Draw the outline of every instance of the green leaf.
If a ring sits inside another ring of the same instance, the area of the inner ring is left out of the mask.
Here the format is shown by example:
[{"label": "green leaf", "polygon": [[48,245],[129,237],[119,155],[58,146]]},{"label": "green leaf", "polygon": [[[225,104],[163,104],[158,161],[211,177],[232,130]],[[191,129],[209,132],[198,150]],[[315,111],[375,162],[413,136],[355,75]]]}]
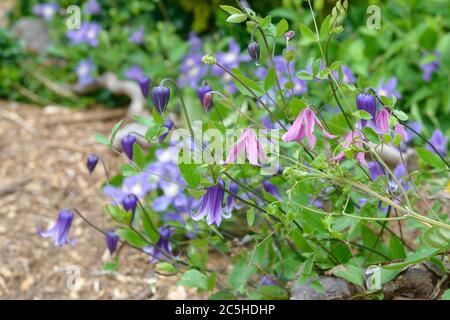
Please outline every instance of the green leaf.
[{"label": "green leaf", "polygon": [[407,114],[400,110],[393,110],[393,114],[398,120],[403,121],[407,121],[409,119]]},{"label": "green leaf", "polygon": [[442,295],[440,299],[443,300],[450,300],[450,289],[447,289]]},{"label": "green leaf", "polygon": [[299,26],[301,33],[304,37],[312,41],[317,41],[316,35],[314,33],[309,27],[302,23],[300,23]]},{"label": "green leaf", "polygon": [[233,81],[236,86],[239,90],[240,92],[248,96],[254,97],[254,95],[244,86],[241,84],[243,83],[257,96],[259,97],[265,94],[264,90],[261,89],[256,82],[250,79],[243,75],[239,69],[235,68],[231,69],[235,75],[240,81],[233,79]]},{"label": "green leaf", "polygon": [[178,281],[177,285],[182,285],[198,289],[199,290],[207,290],[208,286],[208,279],[206,275],[195,269],[193,269],[186,271],[182,276],[182,277],[180,281]]},{"label": "green leaf", "polygon": [[289,299],[289,295],[286,290],[276,285],[261,285],[263,286],[259,286],[258,290],[261,295],[262,295],[262,299],[267,300],[287,300]]},{"label": "green leaf", "polygon": [[150,221],[151,217],[146,217],[144,212],[141,211],[143,210],[140,210],[142,221],[143,226],[146,234],[151,243],[155,244],[159,241],[160,237],[159,233],[153,223]]},{"label": "green leaf", "polygon": [[364,136],[371,142],[375,144],[378,144],[380,140],[379,141],[379,136],[376,132],[375,130],[370,127],[364,127],[363,130]]},{"label": "green leaf", "polygon": [[419,147],[417,147],[417,151],[421,159],[427,164],[433,167],[438,169],[442,169],[445,168],[445,164],[440,157],[436,154],[426,149]]},{"label": "green leaf", "polygon": [[339,68],[340,68],[343,63],[343,61],[339,60],[340,61],[336,61],[332,63],[330,67],[329,66],[330,71],[333,71]]},{"label": "green leaf", "polygon": [[450,248],[450,231],[447,231],[449,230],[438,227],[432,227],[424,232],[422,236],[423,240],[429,245],[435,248],[437,248],[443,250],[449,250]]},{"label": "green leaf", "polygon": [[406,258],[406,255],[405,250],[403,244],[397,237],[393,236],[392,235],[389,242],[390,256],[393,259],[402,259]]},{"label": "green leaf", "polygon": [[440,251],[433,248],[427,248],[419,251],[417,251],[409,255],[404,261],[396,263],[386,265],[382,268],[389,270],[395,270],[402,269],[410,265],[418,263],[428,259],[432,257],[438,253]]},{"label": "green leaf", "polygon": [[127,229],[120,229],[116,231],[116,234],[122,239],[130,244],[140,248],[142,248],[148,245],[148,243],[135,231],[129,228],[125,228]]},{"label": "green leaf", "polygon": [[137,143],[136,142],[133,146],[133,160],[138,167],[142,169],[145,167],[145,162],[146,162],[144,153],[143,152],[139,144]]},{"label": "green leaf", "polygon": [[389,98],[385,96],[381,96],[381,101],[382,99],[383,104],[391,109],[393,109],[395,105],[397,100],[395,96],[392,96]]},{"label": "green leaf", "polygon": [[270,90],[276,83],[276,72],[273,66],[268,71],[264,81],[264,88],[266,92]]},{"label": "green leaf", "polygon": [[366,111],[362,110],[358,110],[358,111],[353,112],[354,117],[355,115],[356,120],[362,120],[360,119],[368,120],[372,119],[372,115]]},{"label": "green leaf", "polygon": [[230,14],[243,14],[243,13],[240,9],[227,5],[220,5],[219,7],[225,11]]},{"label": "green leaf", "polygon": [[109,145],[112,146],[114,142],[117,132],[122,124],[124,120],[123,119],[116,123],[112,129],[109,142]]},{"label": "green leaf", "polygon": [[328,77],[329,72],[328,68],[324,68],[322,69],[321,69],[317,75],[318,78],[321,79],[327,79]]},{"label": "green leaf", "polygon": [[236,299],[231,292],[225,291],[218,291],[209,297],[208,300],[234,300]]},{"label": "green leaf", "polygon": [[181,161],[178,165],[181,173],[183,177],[186,181],[192,188],[196,188],[199,185],[201,177],[198,169],[198,165],[196,164],[191,164],[181,163]]},{"label": "green leaf", "polygon": [[177,269],[171,264],[167,262],[159,262],[161,263],[157,263],[155,267],[158,272],[166,274],[173,274],[177,272]]},{"label": "green leaf", "polygon": [[364,272],[362,268],[352,265],[349,264],[345,265],[341,265],[335,268],[337,269],[334,273],[335,276],[342,278],[350,282],[359,286],[364,286]]},{"label": "green leaf", "polygon": [[324,20],[322,23],[319,34],[320,34],[320,36],[321,40],[325,39],[328,35],[328,33],[330,29],[330,21],[331,17],[329,14]]},{"label": "green leaf", "polygon": [[295,51],[293,50],[283,50],[282,54],[284,59],[287,61],[285,62],[290,62],[294,61],[295,57]]},{"label": "green leaf", "polygon": [[128,224],[130,221],[131,215],[122,208],[121,206],[107,204],[105,208],[106,212],[110,215],[113,220],[119,223]]},{"label": "green leaf", "polygon": [[305,232],[313,234],[314,233],[327,233],[327,231],[323,224],[321,219],[321,215],[314,212],[310,211],[305,208],[300,214],[300,218],[304,227]]},{"label": "green leaf", "polygon": [[252,226],[254,222],[255,218],[255,210],[252,208],[250,208],[247,212],[247,222],[249,226]]},{"label": "green leaf", "polygon": [[313,79],[313,75],[311,73],[304,71],[300,71],[296,73],[297,78],[301,79],[302,80],[311,80]]},{"label": "green leaf", "polygon": [[155,123],[161,125],[159,126],[163,126],[165,121],[165,119],[159,113],[156,109],[157,108],[152,108],[152,116]]},{"label": "green leaf", "polygon": [[109,147],[109,141],[104,135],[97,133],[95,136],[95,140],[99,143],[104,145],[108,145]]},{"label": "green leaf", "polygon": [[148,117],[146,117],[139,115],[133,115],[133,119],[140,124],[144,125],[148,127],[150,127],[154,125],[155,124],[152,118]]},{"label": "green leaf", "polygon": [[276,37],[280,37],[284,35],[284,33],[288,30],[289,26],[287,20],[283,18],[278,24],[276,28]]},{"label": "green leaf", "polygon": [[240,14],[233,14],[229,16],[226,20],[227,22],[232,23],[241,23],[247,20],[247,15],[242,13]]},{"label": "green leaf", "polygon": [[117,271],[119,267],[119,256],[116,256],[112,261],[108,261],[104,263],[103,268],[104,271],[112,273],[113,272]]},{"label": "green leaf", "polygon": [[123,164],[121,164],[119,165],[120,171],[121,171],[123,176],[131,176],[137,174],[139,171],[134,165],[127,163]]},{"label": "green leaf", "polygon": [[208,277],[207,282],[207,290],[209,291],[213,291],[215,287],[217,277],[217,273],[215,272],[214,272]]}]

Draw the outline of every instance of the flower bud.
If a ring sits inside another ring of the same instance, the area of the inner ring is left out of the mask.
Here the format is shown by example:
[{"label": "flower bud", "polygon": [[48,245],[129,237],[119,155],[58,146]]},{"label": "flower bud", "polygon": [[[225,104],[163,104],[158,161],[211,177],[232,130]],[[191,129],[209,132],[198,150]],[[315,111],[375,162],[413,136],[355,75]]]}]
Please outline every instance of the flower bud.
[{"label": "flower bud", "polygon": [[86,165],[90,174],[93,172],[99,160],[99,159],[98,155],[92,154],[87,156]]},{"label": "flower bud", "polygon": [[152,100],[155,107],[158,112],[158,113],[163,114],[165,111],[167,107],[169,101],[170,95],[170,90],[168,87],[162,86],[157,86],[152,89]]},{"label": "flower bud", "polygon": [[141,91],[144,97],[147,98],[149,93],[150,82],[150,78],[146,77],[144,77],[140,79],[139,84]]},{"label": "flower bud", "polygon": [[255,63],[258,64],[260,56],[260,48],[258,43],[254,41],[248,45],[248,51],[250,56]]},{"label": "flower bud", "polygon": [[210,107],[212,103],[212,96],[210,92],[212,91],[212,87],[209,85],[205,83],[205,84],[199,87],[197,91],[199,99],[205,111],[206,113]]},{"label": "flower bud", "polygon": [[[377,103],[376,99],[373,95],[361,93],[362,94],[358,94],[356,103],[357,105],[358,110],[362,110],[368,112],[372,117],[372,124],[374,120],[375,120],[377,107]],[[363,119],[361,121],[361,126],[364,127],[367,125],[367,120]]]},{"label": "flower bud", "polygon": [[137,196],[134,194],[131,193],[127,195],[122,199],[122,204],[125,211],[130,212],[131,212],[132,216],[131,222],[133,220],[134,214],[137,206],[138,200]]},{"label": "flower bud", "polygon": [[124,137],[121,142],[123,150],[129,159],[132,160],[133,158],[133,147],[136,142],[136,138],[135,137],[131,135],[128,135]]},{"label": "flower bud", "polygon": [[111,230],[106,233],[106,239],[108,250],[109,250],[111,255],[114,253],[117,247],[118,242],[119,238],[117,234],[112,230]]},{"label": "flower bud", "polygon": [[295,34],[295,32],[291,30],[289,31],[287,31],[284,35],[285,40],[288,41],[292,40],[294,38]]}]

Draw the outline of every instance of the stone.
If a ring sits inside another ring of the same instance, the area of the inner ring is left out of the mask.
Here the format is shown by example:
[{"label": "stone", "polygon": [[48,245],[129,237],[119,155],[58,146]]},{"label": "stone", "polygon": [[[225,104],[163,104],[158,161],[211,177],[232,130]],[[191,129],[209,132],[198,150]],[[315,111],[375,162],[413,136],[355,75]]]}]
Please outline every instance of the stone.
[{"label": "stone", "polygon": [[49,33],[46,23],[43,20],[34,18],[21,18],[15,22],[12,28],[12,31],[14,35],[25,42],[26,48],[29,51],[36,53],[40,55],[44,55],[47,51],[51,44]]}]

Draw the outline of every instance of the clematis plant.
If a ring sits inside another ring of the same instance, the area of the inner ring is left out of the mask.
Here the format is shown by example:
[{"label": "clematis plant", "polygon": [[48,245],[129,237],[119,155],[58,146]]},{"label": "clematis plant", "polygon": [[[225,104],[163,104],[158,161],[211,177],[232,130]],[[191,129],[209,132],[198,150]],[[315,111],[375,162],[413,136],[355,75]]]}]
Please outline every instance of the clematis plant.
[{"label": "clematis plant", "polygon": [[[381,286],[397,275],[392,272],[426,260],[442,267],[450,241],[448,214],[439,203],[422,194],[448,184],[447,139],[444,132],[423,130],[408,118],[405,105],[410,102],[404,90],[409,80],[390,74],[373,74],[365,66],[332,46],[341,46],[344,37],[359,28],[347,28],[348,1],[338,1],[327,16],[319,22],[311,1],[307,0],[298,31],[285,18],[274,24],[270,16],[265,17],[237,1],[237,6],[222,6],[229,23],[246,23],[242,29],[244,42],[229,38],[211,42],[191,32],[178,64],[164,75],[149,73],[160,84],[152,87],[143,70],[155,71],[144,64],[135,65],[130,61],[121,67],[126,78],[138,83],[146,99],[151,94],[148,114],[132,117],[147,131],[125,135],[120,142],[125,156],[114,177],[107,176],[102,191],[109,201],[105,209],[113,224],[106,229],[95,225],[81,212],[61,211],[54,227],[39,235],[54,238],[56,246],[71,243],[68,234],[75,213],[106,236],[106,247],[118,262],[121,251],[116,249],[119,242],[149,257],[149,267],[180,278],[179,284],[194,287],[201,292],[208,291],[213,298],[287,299],[295,296],[292,284],[313,285],[319,291],[323,277],[351,282],[358,291],[358,297],[372,298],[380,289],[369,282],[374,273]],[[87,21],[81,31],[68,33],[71,45],[85,44],[95,48],[100,27]],[[122,38],[136,50],[146,45],[143,32],[135,26]],[[109,139],[102,137],[96,139],[117,154],[114,144],[121,122],[112,129]],[[432,80],[437,65],[422,64],[423,80]],[[226,257],[223,270],[214,269],[213,256],[219,252]],[[416,242],[404,237],[404,229],[420,234]],[[99,159],[87,159],[89,173],[94,169]],[[268,174],[264,170],[276,158],[275,170]],[[431,177],[435,178],[434,184],[423,187]]]}]

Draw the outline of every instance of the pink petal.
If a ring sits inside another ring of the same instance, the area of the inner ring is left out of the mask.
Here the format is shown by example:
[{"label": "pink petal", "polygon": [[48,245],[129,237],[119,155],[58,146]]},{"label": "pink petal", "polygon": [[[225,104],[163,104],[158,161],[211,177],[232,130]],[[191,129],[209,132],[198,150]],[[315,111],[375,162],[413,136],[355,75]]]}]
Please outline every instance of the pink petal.
[{"label": "pink petal", "polygon": [[303,126],[303,122],[305,114],[305,109],[301,111],[292,125],[284,135],[282,136],[282,140],[285,142],[293,141],[298,139],[299,132],[302,130]]},{"label": "pink petal", "polygon": [[316,138],[313,133],[314,127],[315,122],[314,121],[315,116],[312,110],[308,110],[309,112],[307,113],[305,121],[306,123],[305,133],[311,148],[314,148],[316,144]]},{"label": "pink petal", "polygon": [[246,150],[248,159],[250,163],[254,165],[258,165],[258,153],[257,140],[255,135],[253,131],[249,130],[246,141]]},{"label": "pink petal", "polygon": [[390,114],[388,110],[386,108],[382,108],[378,113],[376,117],[376,124],[381,133],[387,133],[389,129],[389,118]]},{"label": "pink petal", "polygon": [[344,152],[340,152],[339,154],[332,158],[330,159],[333,161],[341,161],[344,157],[345,156]]},{"label": "pink petal", "polygon": [[357,157],[356,157],[360,163],[367,167],[368,167],[368,164],[365,159],[365,153],[363,152],[359,152],[358,154],[357,152]]},{"label": "pink petal", "polygon": [[400,124],[396,124],[394,128],[394,131],[402,136],[403,140],[407,140],[408,139],[408,135],[406,131],[405,130],[404,126]]}]

